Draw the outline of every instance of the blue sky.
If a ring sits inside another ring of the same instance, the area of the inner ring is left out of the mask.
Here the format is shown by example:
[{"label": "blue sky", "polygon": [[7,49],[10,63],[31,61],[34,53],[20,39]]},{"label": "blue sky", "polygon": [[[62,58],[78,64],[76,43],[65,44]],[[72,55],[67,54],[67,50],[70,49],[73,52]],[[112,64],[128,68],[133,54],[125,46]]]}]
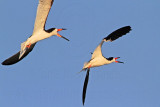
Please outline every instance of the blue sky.
[{"label": "blue sky", "polygon": [[[113,31],[123,26],[130,25],[133,30],[128,34],[111,43],[104,43],[102,49],[104,57],[122,57],[118,60],[126,62],[123,64],[117,64],[115,63],[91,69],[86,98],[85,107],[160,107],[160,67],[159,69],[160,53],[160,37],[159,32],[160,27],[159,0],[136,0],[132,1],[126,0],[64,0],[55,0],[49,15],[46,25],[47,29],[52,27],[61,28],[67,28],[67,30],[59,33],[71,40],[68,42],[55,36],[38,43],[30,54],[20,62],[11,66],[4,66],[0,65],[0,107],[66,107],[82,107],[82,95],[83,85],[86,74],[86,72],[77,73],[82,69],[84,62],[88,61],[91,57],[90,51],[92,53],[101,40]],[[21,43],[25,41],[32,33],[38,2],[38,0],[28,0],[24,1],[20,0],[0,0],[0,38],[0,50],[1,48],[0,57],[1,55],[0,62],[4,61],[7,58],[19,51]]]}]

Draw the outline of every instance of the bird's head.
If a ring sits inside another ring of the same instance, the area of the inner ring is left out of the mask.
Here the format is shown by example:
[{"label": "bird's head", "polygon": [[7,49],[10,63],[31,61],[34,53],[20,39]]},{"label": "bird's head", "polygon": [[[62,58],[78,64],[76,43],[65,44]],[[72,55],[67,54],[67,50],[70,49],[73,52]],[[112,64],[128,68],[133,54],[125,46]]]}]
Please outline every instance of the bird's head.
[{"label": "bird's head", "polygon": [[66,30],[65,28],[58,29],[56,28],[52,28],[45,31],[48,33],[51,33],[51,35],[55,35],[64,39],[68,41],[70,40],[66,38],[58,33],[59,31]]},{"label": "bird's head", "polygon": [[116,58],[112,57],[108,57],[110,58],[105,58],[110,61],[110,63],[114,62],[119,63],[123,63],[125,62],[117,61],[117,59],[121,58],[119,57],[114,57]]}]

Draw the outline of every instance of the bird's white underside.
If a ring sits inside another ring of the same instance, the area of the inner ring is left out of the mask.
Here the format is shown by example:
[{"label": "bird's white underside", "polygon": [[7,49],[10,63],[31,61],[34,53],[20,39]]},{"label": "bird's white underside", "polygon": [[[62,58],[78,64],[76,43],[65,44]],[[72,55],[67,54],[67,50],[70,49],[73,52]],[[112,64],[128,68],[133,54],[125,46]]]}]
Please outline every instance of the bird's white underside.
[{"label": "bird's white underside", "polygon": [[110,61],[108,60],[104,57],[103,56],[99,56],[97,57],[96,57],[88,62],[84,64],[83,70],[84,69],[89,67],[93,68],[91,67],[96,67],[101,66],[107,64],[109,64],[115,61],[113,60]]}]

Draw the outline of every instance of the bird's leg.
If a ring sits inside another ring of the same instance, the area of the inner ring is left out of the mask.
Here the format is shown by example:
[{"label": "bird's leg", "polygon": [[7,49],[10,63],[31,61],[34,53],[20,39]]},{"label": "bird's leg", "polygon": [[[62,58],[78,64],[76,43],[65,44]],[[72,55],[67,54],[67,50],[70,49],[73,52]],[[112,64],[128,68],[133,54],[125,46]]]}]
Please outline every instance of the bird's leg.
[{"label": "bird's leg", "polygon": [[31,45],[31,43],[29,43],[26,47],[29,49]]}]

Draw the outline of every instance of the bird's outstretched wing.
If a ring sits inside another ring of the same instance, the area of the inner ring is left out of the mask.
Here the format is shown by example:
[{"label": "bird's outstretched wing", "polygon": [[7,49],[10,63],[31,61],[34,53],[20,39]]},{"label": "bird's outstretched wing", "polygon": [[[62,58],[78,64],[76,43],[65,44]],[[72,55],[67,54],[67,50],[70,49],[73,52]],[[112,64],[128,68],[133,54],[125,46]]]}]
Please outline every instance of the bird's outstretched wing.
[{"label": "bird's outstretched wing", "polygon": [[89,75],[90,69],[87,69],[87,72],[84,83],[83,90],[82,98],[83,104],[83,106],[85,102],[86,92],[89,78]]},{"label": "bird's outstretched wing", "polygon": [[128,34],[130,30],[131,32],[131,27],[130,26],[127,26],[123,27],[113,32],[103,39],[106,41],[113,41],[119,38],[119,37],[123,37],[122,36],[127,34],[127,32]]},{"label": "bird's outstretched wing", "polygon": [[35,43],[31,45],[29,49],[26,50],[23,56],[19,59],[20,51],[14,55],[2,62],[2,65],[11,65],[16,63],[20,61],[21,60],[31,52],[34,47],[36,43]]},{"label": "bird's outstretched wing", "polygon": [[120,37],[121,37],[126,34],[129,33],[130,29],[131,31],[131,27],[130,26],[127,26],[123,27],[113,32],[103,39],[101,42],[94,51],[92,55],[92,58],[90,59],[92,59],[98,56],[102,56],[102,52],[101,49],[102,45],[104,42],[105,40],[105,42],[110,41],[112,42],[113,41],[119,38]]},{"label": "bird's outstretched wing", "polygon": [[102,45],[104,42],[104,40],[101,41],[101,42],[94,51],[92,55],[92,58],[90,59],[93,59],[98,56],[102,56],[102,52],[101,49]]},{"label": "bird's outstretched wing", "polygon": [[39,0],[38,8],[37,9],[37,13],[35,21],[33,33],[34,33],[40,30],[44,30],[45,29],[45,25],[47,18],[48,15],[54,1],[55,0]]}]

